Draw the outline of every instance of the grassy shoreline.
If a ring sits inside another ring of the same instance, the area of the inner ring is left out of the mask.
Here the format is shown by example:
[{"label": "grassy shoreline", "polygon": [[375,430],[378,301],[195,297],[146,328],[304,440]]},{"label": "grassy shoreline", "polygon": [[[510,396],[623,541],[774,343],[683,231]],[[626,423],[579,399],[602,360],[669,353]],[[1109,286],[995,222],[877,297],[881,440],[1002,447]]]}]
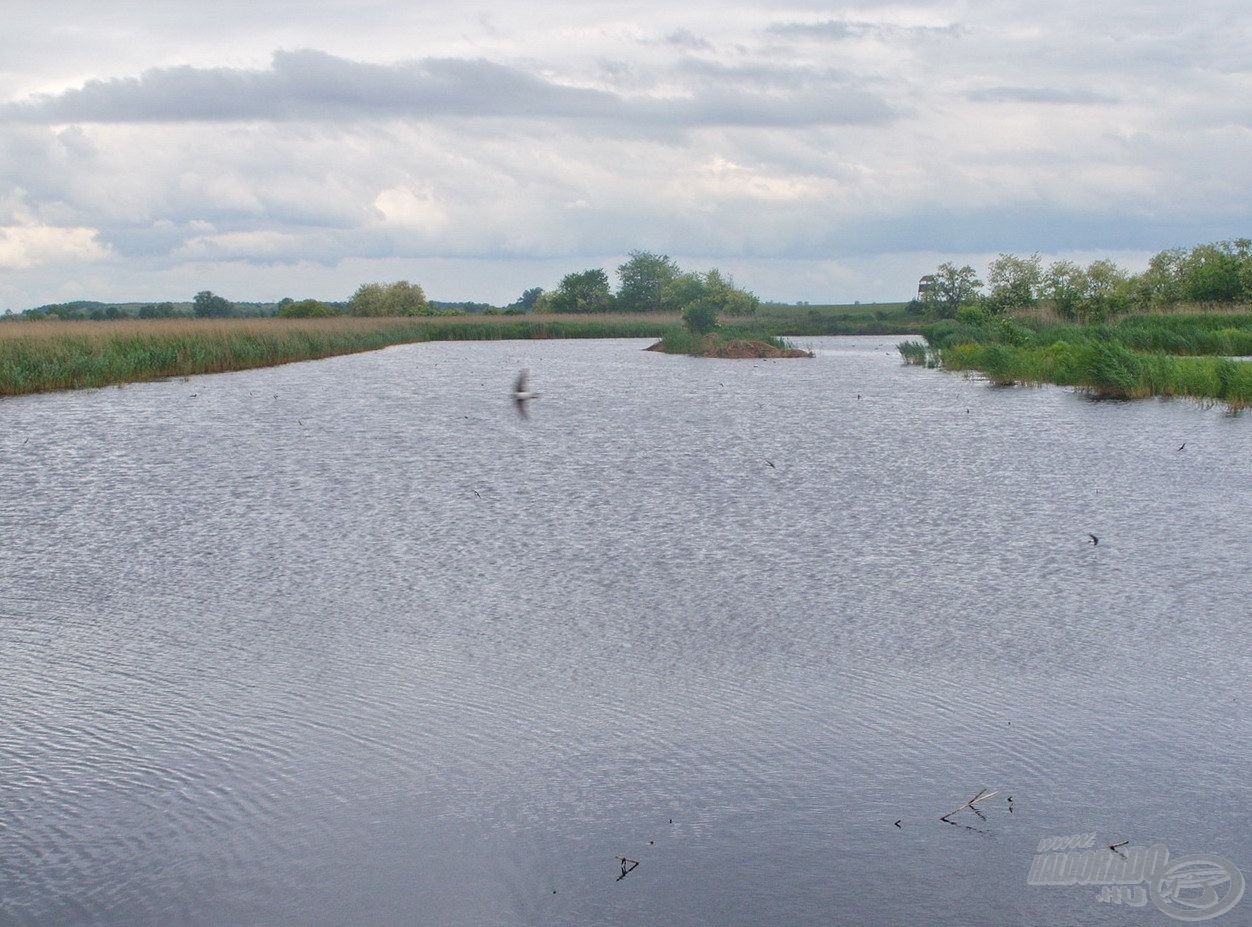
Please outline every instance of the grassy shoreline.
[{"label": "grassy shoreline", "polygon": [[658,337],[677,321],[677,316],[607,315],[599,316],[480,316],[296,319],[175,319],[107,322],[65,321],[20,322],[0,325],[0,397],[59,390],[89,388],[199,374],[242,370],[379,349],[398,344],[432,341],[573,338]]},{"label": "grassy shoreline", "polygon": [[[0,323],[0,397],[61,390],[89,388],[269,366],[379,349],[397,344],[446,340],[503,340],[563,338],[661,338],[681,323],[677,313],[418,316],[414,317],[290,319],[267,318],[118,320],[114,321],[20,321]],[[900,305],[877,306],[763,307],[757,315],[741,321],[769,335],[909,333],[918,329],[918,319],[904,315]]]},{"label": "grassy shoreline", "polygon": [[1026,318],[996,318],[977,324],[948,321],[931,323],[922,329],[928,344],[908,343],[899,346],[906,362],[963,371],[978,371],[997,385],[1048,383],[1079,388],[1097,396],[1111,398],[1184,397],[1207,402],[1221,402],[1235,410],[1252,404],[1252,363],[1235,359],[1252,355],[1252,312],[1244,311],[1129,315],[1108,323],[1083,325]]}]

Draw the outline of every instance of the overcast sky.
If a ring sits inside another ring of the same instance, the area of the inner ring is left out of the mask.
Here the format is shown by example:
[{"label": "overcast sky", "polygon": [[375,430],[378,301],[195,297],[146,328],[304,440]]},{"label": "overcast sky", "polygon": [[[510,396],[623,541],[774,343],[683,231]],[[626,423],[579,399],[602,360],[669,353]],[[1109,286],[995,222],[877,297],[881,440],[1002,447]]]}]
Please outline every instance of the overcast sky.
[{"label": "overcast sky", "polygon": [[1114,260],[1135,271],[1158,250],[1252,234],[1252,5],[1245,0],[966,0],[962,2],[684,2],[335,0],[7,0],[0,40],[0,310],[71,300],[186,300],[203,288],[235,300],[346,299],[362,282],[410,279],[435,299],[508,303],[530,286],[553,287],[565,272],[616,267],[633,248],[670,254],[686,269],[720,268],[765,299],[837,302],[908,299],[920,275],[949,260],[982,268],[997,252]]}]

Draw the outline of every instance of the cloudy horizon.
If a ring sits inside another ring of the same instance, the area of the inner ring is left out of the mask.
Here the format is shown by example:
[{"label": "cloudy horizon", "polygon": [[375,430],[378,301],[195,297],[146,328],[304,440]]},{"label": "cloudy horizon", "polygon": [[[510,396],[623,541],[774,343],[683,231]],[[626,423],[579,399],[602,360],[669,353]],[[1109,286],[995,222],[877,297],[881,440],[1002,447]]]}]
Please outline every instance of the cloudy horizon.
[{"label": "cloudy horizon", "polygon": [[109,8],[85,1],[18,2],[0,51],[0,311],[75,299],[181,301],[206,288],[235,300],[344,299],[364,281],[410,279],[438,300],[508,303],[532,286],[552,287],[569,271],[618,265],[633,248],[666,253],[687,269],[721,268],[764,299],[817,302],[908,300],[920,275],[949,260],[981,267],[1000,252],[1084,259],[1106,256],[1135,271],[1157,250],[1252,234],[1252,50],[1252,12],[1230,0],[1201,0],[1190,5],[991,2],[727,3],[712,9],[657,3],[490,2],[472,7],[331,0],[197,3],[181,0]]}]

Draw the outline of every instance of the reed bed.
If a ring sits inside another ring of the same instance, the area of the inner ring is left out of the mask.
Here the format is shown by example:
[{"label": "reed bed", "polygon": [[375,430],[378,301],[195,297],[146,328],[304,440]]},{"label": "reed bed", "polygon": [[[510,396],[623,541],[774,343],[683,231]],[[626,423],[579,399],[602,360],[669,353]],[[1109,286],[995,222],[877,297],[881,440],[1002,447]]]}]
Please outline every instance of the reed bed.
[{"label": "reed bed", "polygon": [[[1034,319],[998,319],[982,325],[948,321],[924,328],[930,351],[921,358],[937,357],[940,365],[951,370],[976,370],[1001,385],[1046,383],[1078,387],[1096,395],[1116,398],[1181,397],[1224,402],[1233,409],[1252,405],[1252,362],[1235,359],[1252,355],[1252,312],[1130,315],[1109,324],[1085,325],[1049,323]],[[918,363],[916,347],[904,352],[906,359]]]},{"label": "reed bed", "polygon": [[592,316],[559,315],[293,319],[182,319],[95,321],[25,321],[0,324],[0,397],[66,389],[90,388],[169,377],[247,369],[379,349],[396,344],[429,341],[572,338],[658,337],[678,319],[673,315],[607,314]]}]

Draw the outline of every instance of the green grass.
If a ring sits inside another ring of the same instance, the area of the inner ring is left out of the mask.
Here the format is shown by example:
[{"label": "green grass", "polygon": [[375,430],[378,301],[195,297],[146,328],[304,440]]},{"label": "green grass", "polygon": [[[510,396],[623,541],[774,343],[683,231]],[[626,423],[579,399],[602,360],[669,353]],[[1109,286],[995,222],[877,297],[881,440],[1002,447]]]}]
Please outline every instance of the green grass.
[{"label": "green grass", "polygon": [[715,332],[703,335],[693,333],[681,325],[676,325],[665,330],[661,337],[662,352],[676,354],[700,355],[716,344],[723,344],[731,340],[760,341],[782,350],[794,347],[779,336],[762,333],[758,330],[741,326],[721,327]]},{"label": "green grass", "polygon": [[112,322],[24,321],[0,323],[0,396],[92,387],[178,376],[246,369],[378,349],[390,345],[422,341],[569,338],[658,337],[678,320],[674,315],[606,315],[590,316],[476,316],[377,318],[194,320],[190,319],[130,320]]},{"label": "green grass", "polygon": [[[1252,363],[1230,359],[1252,355],[1252,312],[1131,315],[1109,323],[1085,325],[1024,319],[999,319],[980,325],[948,321],[931,323],[922,329],[929,346],[928,354],[949,370],[977,370],[997,384],[1051,383],[1081,388],[1101,397],[1131,398],[1179,396],[1223,402],[1235,409],[1252,404]],[[913,361],[918,349],[900,347],[907,361]]]},{"label": "green grass", "polygon": [[[679,325],[676,313],[607,314],[576,315],[466,315],[433,317],[290,319],[260,318],[211,320],[186,318],[104,321],[7,321],[0,325],[0,396],[66,389],[91,388],[122,383],[258,367],[377,349],[395,344],[426,341],[573,338],[659,338]],[[726,332],[759,339],[824,334],[888,333],[916,331],[920,322],[899,303],[844,306],[765,306],[753,317],[726,320]]]},{"label": "green grass", "polygon": [[827,335],[868,335],[907,334],[921,331],[922,319],[918,316],[908,312],[906,303],[873,303],[869,304],[785,306],[765,303],[750,320],[751,326],[779,335],[810,336]]}]

